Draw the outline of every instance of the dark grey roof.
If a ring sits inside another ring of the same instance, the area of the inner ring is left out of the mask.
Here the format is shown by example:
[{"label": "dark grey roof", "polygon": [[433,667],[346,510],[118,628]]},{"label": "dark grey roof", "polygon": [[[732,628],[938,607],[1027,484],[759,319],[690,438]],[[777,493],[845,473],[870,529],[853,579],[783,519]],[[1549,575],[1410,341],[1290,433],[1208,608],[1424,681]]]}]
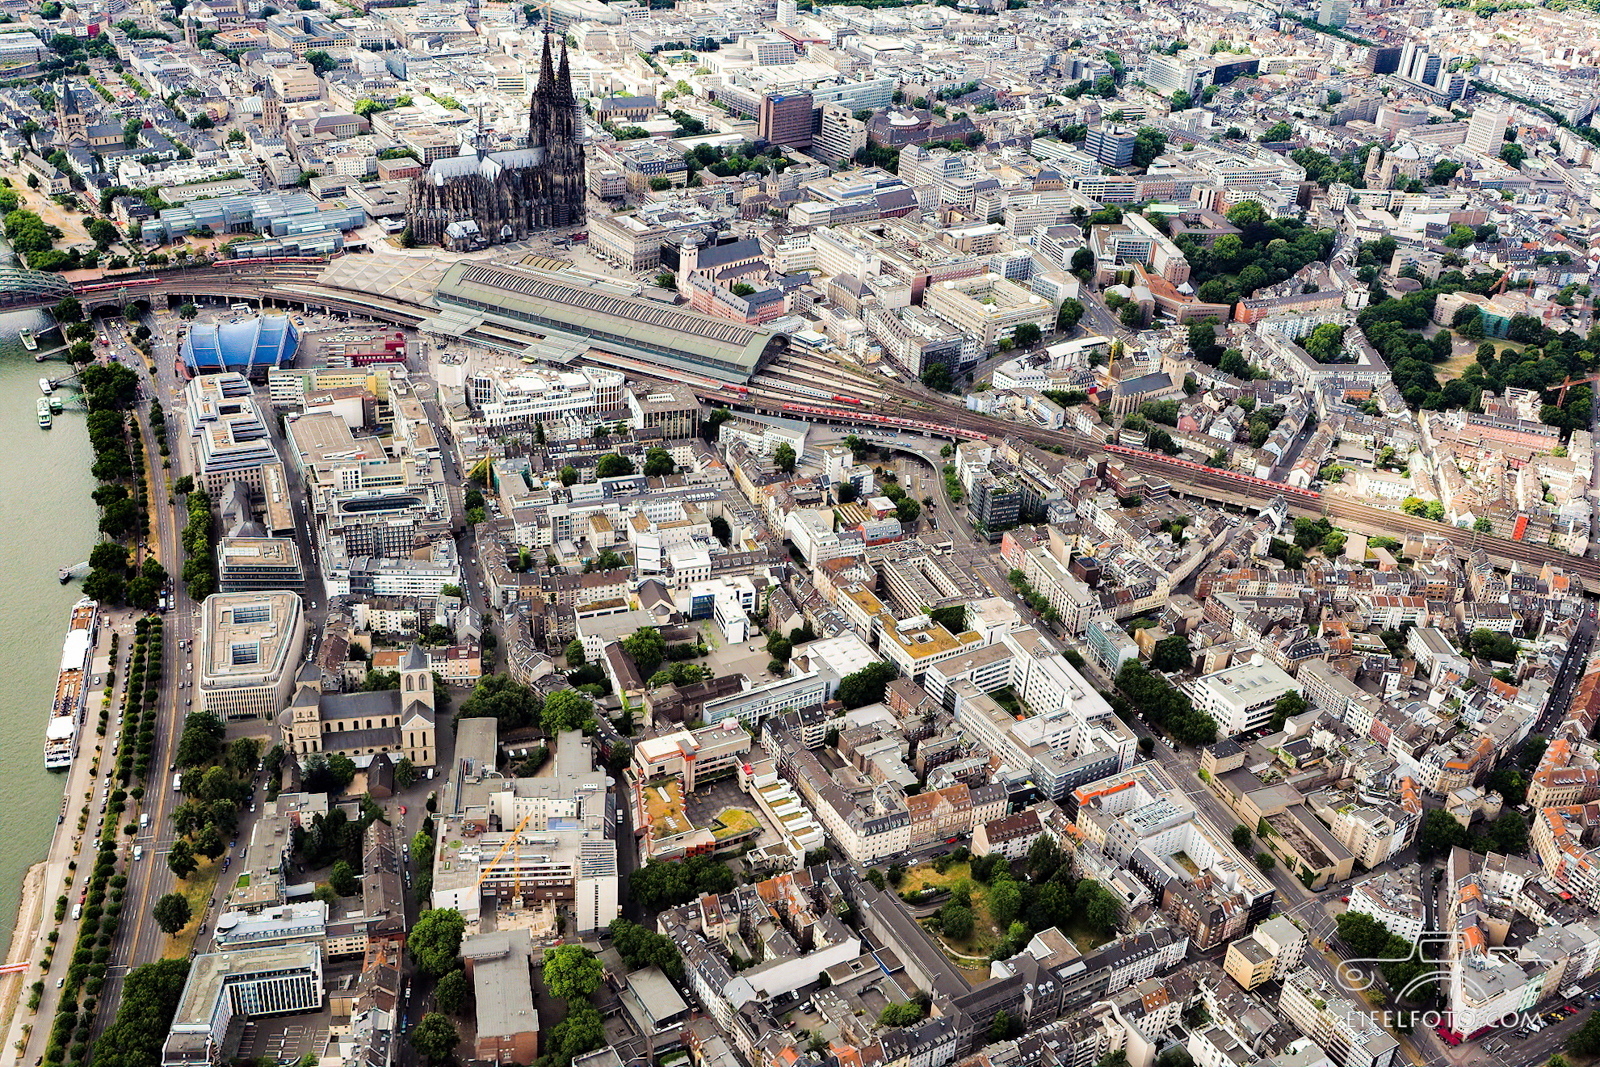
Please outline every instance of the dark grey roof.
[{"label": "dark grey roof", "polygon": [[754,258],[760,257],[764,254],[759,241],[755,239],[744,239],[724,244],[705,248],[700,251],[696,264],[696,270],[703,271]]},{"label": "dark grey roof", "polygon": [[1123,395],[1134,395],[1145,392],[1171,387],[1173,383],[1170,375],[1164,372],[1155,372],[1119,382],[1118,391]]},{"label": "dark grey roof", "polygon": [[400,745],[400,730],[397,725],[392,727],[335,731],[330,734],[324,733],[324,740],[329,742],[323,746],[326,751],[370,748],[383,750],[398,749]]},{"label": "dark grey roof", "polygon": [[397,715],[401,708],[401,693],[397,690],[322,695],[320,703],[323,721],[333,721],[381,715]]}]

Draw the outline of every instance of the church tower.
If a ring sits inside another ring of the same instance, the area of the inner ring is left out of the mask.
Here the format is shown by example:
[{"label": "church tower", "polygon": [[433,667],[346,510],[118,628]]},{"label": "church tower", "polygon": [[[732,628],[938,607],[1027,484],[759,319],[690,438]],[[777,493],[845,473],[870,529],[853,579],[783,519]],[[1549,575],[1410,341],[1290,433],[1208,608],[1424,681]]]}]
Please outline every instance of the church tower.
[{"label": "church tower", "polygon": [[432,671],[426,655],[414,643],[399,662],[400,689],[399,723],[402,754],[418,766],[431,766],[436,759],[435,732],[435,698]]},{"label": "church tower", "polygon": [[584,154],[578,115],[578,101],[572,86],[567,46],[563,39],[558,70],[549,102],[548,131],[546,169],[550,177],[552,214],[551,224],[558,227],[577,225],[583,223],[586,180]]},{"label": "church tower", "polygon": [[1381,178],[1384,153],[1381,147],[1373,146],[1369,151],[1364,170],[1363,179],[1367,188],[1373,189],[1382,188]]},{"label": "church tower", "polygon": [[62,145],[83,145],[87,143],[87,120],[80,108],[71,82],[63,79],[58,97],[56,110],[57,136]]},{"label": "church tower", "polygon": [[269,80],[262,94],[262,123],[263,129],[272,134],[280,134],[283,129],[283,114],[282,101],[275,87]]}]

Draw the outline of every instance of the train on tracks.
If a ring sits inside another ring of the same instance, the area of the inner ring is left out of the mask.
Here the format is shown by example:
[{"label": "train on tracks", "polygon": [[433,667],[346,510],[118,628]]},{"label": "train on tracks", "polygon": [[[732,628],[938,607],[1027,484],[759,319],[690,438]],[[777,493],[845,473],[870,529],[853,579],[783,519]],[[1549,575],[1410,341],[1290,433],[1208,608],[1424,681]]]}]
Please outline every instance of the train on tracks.
[{"label": "train on tracks", "polygon": [[1167,466],[1176,467],[1203,473],[1209,477],[1237,483],[1241,489],[1265,490],[1281,495],[1290,500],[1320,506],[1321,494],[1315,491],[1294,486],[1285,483],[1216,468],[1199,463],[1145,450],[1114,444],[1101,445],[1106,452],[1133,457]]},{"label": "train on tracks", "polygon": [[867,411],[825,407],[810,404],[786,403],[781,405],[782,411],[876,425],[881,425],[973,440],[988,440],[988,435],[976,430],[970,430],[948,424],[879,414]]}]

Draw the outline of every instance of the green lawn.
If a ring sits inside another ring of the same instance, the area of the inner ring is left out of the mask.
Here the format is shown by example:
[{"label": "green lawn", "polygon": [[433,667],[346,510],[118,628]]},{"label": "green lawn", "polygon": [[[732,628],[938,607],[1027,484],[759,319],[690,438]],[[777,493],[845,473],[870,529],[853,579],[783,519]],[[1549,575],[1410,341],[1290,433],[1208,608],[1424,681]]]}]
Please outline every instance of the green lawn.
[{"label": "green lawn", "polygon": [[[968,863],[951,863],[942,875],[930,864],[922,864],[908,870],[899,891],[913,891],[928,887],[953,891],[964,886],[969,891],[974,918],[973,932],[966,939],[954,940],[930,929],[930,933],[954,955],[985,961],[1003,939],[1005,932],[999,929],[988,908],[985,886],[972,880]],[[952,958],[958,966],[971,966],[970,962]]]},{"label": "green lawn", "polygon": [[192,950],[200,922],[205,913],[206,904],[215,888],[220,872],[220,860],[210,860],[197,856],[199,863],[197,870],[186,880],[177,881],[177,889],[189,903],[192,918],[189,923],[175,935],[168,937],[162,955],[162,959],[179,959],[188,957]]}]

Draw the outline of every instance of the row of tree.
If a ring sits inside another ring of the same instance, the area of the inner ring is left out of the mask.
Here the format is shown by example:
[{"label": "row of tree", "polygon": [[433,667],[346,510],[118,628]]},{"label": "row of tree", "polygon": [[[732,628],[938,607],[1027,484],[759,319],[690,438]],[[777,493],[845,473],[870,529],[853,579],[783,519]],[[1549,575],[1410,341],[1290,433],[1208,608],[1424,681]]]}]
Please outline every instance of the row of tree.
[{"label": "row of tree", "polygon": [[1154,728],[1163,730],[1180,743],[1199,746],[1214,743],[1218,733],[1216,721],[1209,715],[1195,708],[1189,698],[1136,660],[1130,660],[1117,674],[1116,684],[1131,706]]},{"label": "row of tree", "polygon": [[656,912],[688,902],[708,893],[722,894],[732,891],[735,884],[732,872],[726,864],[710,856],[696,855],[680,861],[666,862],[652,859],[629,876],[629,894],[645,911]]},{"label": "row of tree", "polygon": [[180,537],[186,554],[182,575],[189,597],[196,602],[202,601],[216,591],[216,573],[212,533],[212,517],[209,493],[199,489],[188,494],[186,503],[188,519]]}]

